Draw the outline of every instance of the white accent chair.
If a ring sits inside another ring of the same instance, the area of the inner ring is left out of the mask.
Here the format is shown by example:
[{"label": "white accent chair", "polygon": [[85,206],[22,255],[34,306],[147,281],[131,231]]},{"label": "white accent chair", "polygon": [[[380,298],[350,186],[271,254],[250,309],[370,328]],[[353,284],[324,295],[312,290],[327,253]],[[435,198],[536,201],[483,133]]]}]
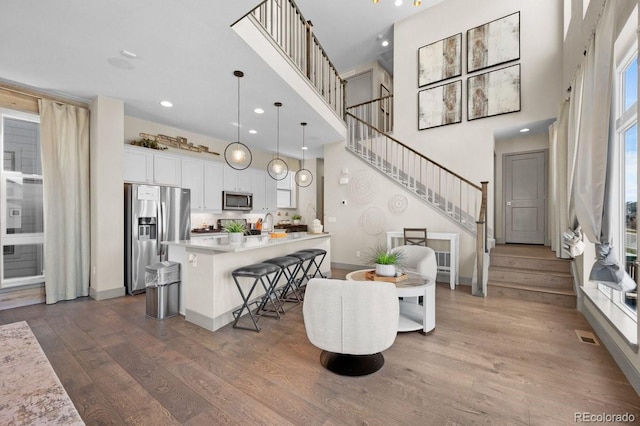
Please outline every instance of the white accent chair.
[{"label": "white accent chair", "polygon": [[323,350],[320,359],[323,366],[336,374],[354,376],[370,374],[380,369],[384,363],[384,358],[380,352],[390,347],[394,342],[397,334],[399,317],[399,304],[395,285],[387,282],[364,282],[314,278],[307,283],[303,308],[303,315],[307,336],[313,345]]},{"label": "white accent chair", "polygon": [[391,253],[402,252],[403,254],[400,269],[404,272],[416,274],[426,279],[430,279],[435,282],[437,275],[437,265],[435,251],[429,247],[414,245],[404,245],[402,246],[398,246],[391,249]]}]

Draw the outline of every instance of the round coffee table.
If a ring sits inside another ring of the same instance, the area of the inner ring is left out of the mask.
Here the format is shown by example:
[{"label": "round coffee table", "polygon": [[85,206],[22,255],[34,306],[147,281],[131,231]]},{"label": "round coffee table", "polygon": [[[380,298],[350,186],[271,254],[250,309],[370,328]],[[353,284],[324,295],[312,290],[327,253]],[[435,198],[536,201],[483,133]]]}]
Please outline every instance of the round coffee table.
[{"label": "round coffee table", "polygon": [[[400,302],[400,315],[398,329],[399,332],[403,332],[419,330],[425,335],[435,329],[435,281],[409,274],[408,278],[402,281],[395,283],[398,296],[404,298]],[[360,281],[367,281],[365,273],[371,271],[371,269],[355,270],[345,276],[347,280]],[[419,296],[423,296],[423,305],[418,305]]]}]

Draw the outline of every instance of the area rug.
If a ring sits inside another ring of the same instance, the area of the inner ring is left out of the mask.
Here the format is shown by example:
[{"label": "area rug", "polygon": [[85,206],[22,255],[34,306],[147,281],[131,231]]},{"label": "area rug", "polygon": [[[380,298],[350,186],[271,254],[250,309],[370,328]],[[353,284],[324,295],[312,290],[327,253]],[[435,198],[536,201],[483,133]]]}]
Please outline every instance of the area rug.
[{"label": "area rug", "polygon": [[24,321],[0,326],[0,425],[85,425],[83,422],[34,335],[26,322]]}]

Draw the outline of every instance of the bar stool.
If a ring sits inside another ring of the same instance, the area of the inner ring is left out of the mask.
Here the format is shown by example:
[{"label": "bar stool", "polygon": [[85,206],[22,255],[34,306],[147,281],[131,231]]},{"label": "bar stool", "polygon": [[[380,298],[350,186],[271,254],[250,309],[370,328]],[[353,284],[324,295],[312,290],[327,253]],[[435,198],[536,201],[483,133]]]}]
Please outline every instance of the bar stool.
[{"label": "bar stool", "polygon": [[[283,256],[270,259],[264,261],[264,263],[270,263],[280,267],[280,271],[275,279],[276,285],[279,281],[280,277],[284,275],[286,282],[280,291],[280,302],[292,302],[296,304],[300,303],[302,299],[297,285],[296,278],[298,271],[301,267],[303,262],[300,258],[291,256]],[[288,296],[291,291],[292,297]]]},{"label": "bar stool", "polygon": [[[294,257],[299,259],[301,263],[299,268],[297,272],[302,272],[301,276],[295,279],[295,285],[301,297],[303,293],[303,288],[306,283],[310,278],[308,273],[313,263],[316,254],[308,251],[302,250],[286,255],[289,256]],[[305,266],[304,262],[308,262]]]},{"label": "bar stool", "polygon": [[[275,317],[279,319],[280,317],[279,311],[282,307],[275,292],[276,279],[280,270],[278,266],[268,263],[260,263],[244,266],[236,269],[231,273],[243,301],[242,306],[232,313],[235,319],[232,327],[242,329],[259,332],[260,328],[257,323],[256,317],[263,316],[270,316],[263,313],[268,311],[264,310],[268,302],[274,307]],[[250,302],[252,294],[256,287],[259,281],[266,292],[259,302]],[[249,291],[245,295],[238,280],[239,277],[255,278]],[[240,318],[246,308],[255,328],[246,327],[238,324]],[[248,306],[252,303],[257,303],[257,308],[254,314]],[[270,274],[274,274],[270,280],[269,276]],[[266,276],[267,283],[263,280]]]},{"label": "bar stool", "polygon": [[[326,250],[320,249],[310,248],[312,249],[305,249],[301,251],[303,251],[311,253],[315,256],[312,260],[312,265],[315,266],[315,270],[311,276],[309,273],[309,279],[314,278],[318,275],[323,278],[327,278],[325,277],[320,270],[320,267],[327,253]],[[319,262],[316,262],[319,256],[320,258]]]}]

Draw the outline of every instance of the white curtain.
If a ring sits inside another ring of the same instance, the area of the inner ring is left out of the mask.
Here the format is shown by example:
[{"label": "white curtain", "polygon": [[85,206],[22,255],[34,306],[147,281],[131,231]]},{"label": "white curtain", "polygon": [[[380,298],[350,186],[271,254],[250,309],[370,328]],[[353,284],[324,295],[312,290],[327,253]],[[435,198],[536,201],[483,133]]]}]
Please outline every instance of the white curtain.
[{"label": "white curtain", "polygon": [[562,234],[569,229],[569,224],[568,220],[569,216],[568,171],[569,167],[568,150],[568,142],[569,114],[571,101],[565,101],[560,106],[558,119],[555,124],[554,141],[554,145],[556,161],[556,174],[555,178],[556,188],[554,189],[556,197],[556,203],[555,228],[557,231],[555,235],[558,248],[557,256],[565,258],[570,257],[566,252],[562,250],[563,243]]},{"label": "white curtain", "polygon": [[88,295],[90,274],[90,210],[89,187],[89,110],[42,99],[39,103],[40,113],[44,202],[45,276],[46,303],[50,304],[62,300],[69,300]]},{"label": "white curtain", "polygon": [[549,233],[552,251],[554,251],[558,257],[562,247],[558,243],[560,232],[557,225],[557,196],[558,190],[557,179],[558,173],[557,154],[557,121],[549,126],[549,197],[548,207],[549,229]]},{"label": "white curtain", "polygon": [[575,213],[580,227],[589,240],[596,245],[597,258],[590,275],[589,279],[616,289],[626,291],[635,287],[635,283],[628,279],[615,254],[612,230],[612,195],[612,181],[615,167],[613,155],[615,139],[611,132],[613,121],[611,116],[613,69],[613,56],[615,36],[615,2],[607,1],[595,35],[588,48],[585,60],[582,110],[580,116],[578,143],[573,184],[573,199],[575,203]]}]

